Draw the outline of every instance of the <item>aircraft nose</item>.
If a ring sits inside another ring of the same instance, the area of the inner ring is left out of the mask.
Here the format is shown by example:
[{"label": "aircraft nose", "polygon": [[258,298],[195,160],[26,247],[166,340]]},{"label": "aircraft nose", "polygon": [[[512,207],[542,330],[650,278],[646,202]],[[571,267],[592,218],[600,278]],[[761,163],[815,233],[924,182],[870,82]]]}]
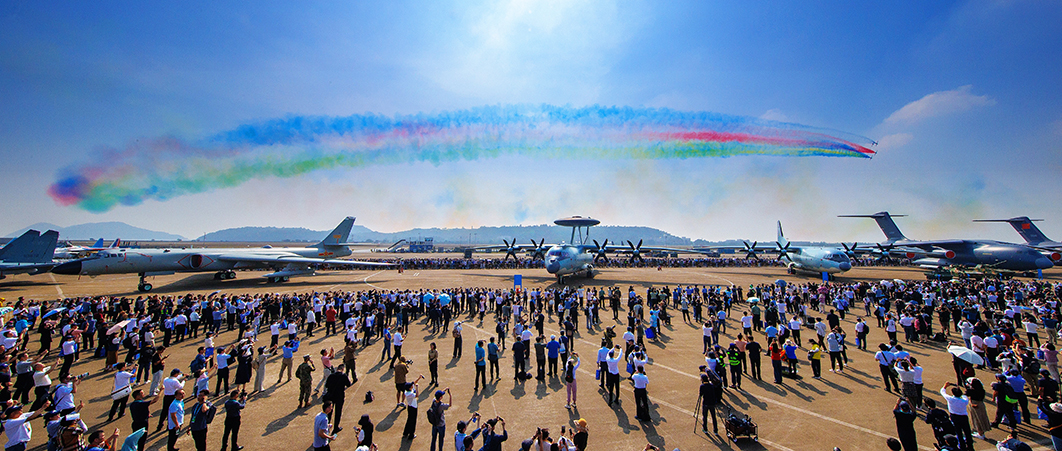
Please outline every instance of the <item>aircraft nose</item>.
[{"label": "aircraft nose", "polygon": [[548,273],[552,274],[556,273],[559,269],[560,265],[559,264],[556,260],[552,260],[548,262],[547,261],[546,268]]},{"label": "aircraft nose", "polygon": [[1038,269],[1045,269],[1053,267],[1054,263],[1049,259],[1045,257],[1041,257],[1036,259],[1035,264]]},{"label": "aircraft nose", "polygon": [[843,271],[847,271],[851,269],[852,266],[850,262],[841,262],[839,265],[839,269]]},{"label": "aircraft nose", "polygon": [[82,267],[82,262],[79,260],[67,262],[56,266],[52,269],[52,273],[63,275],[76,275],[80,274]]}]

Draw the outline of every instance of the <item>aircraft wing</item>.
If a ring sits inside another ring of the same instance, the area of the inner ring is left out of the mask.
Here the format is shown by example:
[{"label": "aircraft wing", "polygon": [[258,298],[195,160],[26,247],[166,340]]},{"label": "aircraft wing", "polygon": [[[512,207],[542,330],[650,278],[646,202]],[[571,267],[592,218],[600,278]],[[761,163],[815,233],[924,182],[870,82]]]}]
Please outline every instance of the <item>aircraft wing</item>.
[{"label": "aircraft wing", "polygon": [[27,273],[34,275],[50,271],[57,263],[0,263],[0,275],[9,274],[18,274]]},{"label": "aircraft wing", "polygon": [[346,266],[392,267],[396,264],[388,263],[359,261],[355,260],[331,259],[322,259],[303,257],[295,255],[251,255],[229,254],[216,257],[217,261],[258,263],[269,264],[324,264]]}]

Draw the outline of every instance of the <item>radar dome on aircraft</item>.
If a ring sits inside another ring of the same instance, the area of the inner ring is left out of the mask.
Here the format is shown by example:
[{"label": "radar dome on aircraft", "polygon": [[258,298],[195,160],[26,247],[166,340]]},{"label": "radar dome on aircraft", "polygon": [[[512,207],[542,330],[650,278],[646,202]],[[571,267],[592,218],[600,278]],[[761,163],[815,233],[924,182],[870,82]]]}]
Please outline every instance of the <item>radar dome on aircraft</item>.
[{"label": "radar dome on aircraft", "polygon": [[592,218],[579,216],[572,216],[570,217],[558,219],[553,222],[557,225],[567,227],[587,227],[599,225],[600,221]]}]

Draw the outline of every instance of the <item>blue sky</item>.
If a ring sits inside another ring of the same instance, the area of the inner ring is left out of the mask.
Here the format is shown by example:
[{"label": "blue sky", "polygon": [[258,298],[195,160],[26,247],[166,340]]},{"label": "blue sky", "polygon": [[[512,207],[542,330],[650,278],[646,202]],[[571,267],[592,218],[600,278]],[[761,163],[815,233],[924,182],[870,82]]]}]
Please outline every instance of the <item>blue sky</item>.
[{"label": "blue sky", "polygon": [[[1005,226],[969,223],[969,219],[1026,215],[1047,219],[1041,226],[1050,237],[1062,237],[1062,213],[1052,203],[1062,195],[1062,27],[1062,4],[1056,1],[854,2],[453,2],[358,4],[265,2],[156,5],[128,2],[80,3],[10,2],[0,4],[0,155],[0,233],[43,221],[62,225],[115,220],[192,237],[221,228],[248,225],[330,228],[344,215],[357,215],[358,223],[383,232],[413,227],[537,224],[572,214],[592,215],[609,224],[648,225],[693,238],[772,238],[777,219],[795,239],[881,241],[882,237],[870,221],[834,218],[838,214],[890,211],[909,214],[899,225],[912,238],[964,236],[1017,240]],[[845,131],[878,140],[875,159],[757,157],[633,161],[501,159],[322,171],[294,178],[263,178],[234,187],[93,213],[54,202],[46,191],[61,169],[101,158],[99,148],[123,148],[140,139],[174,136],[194,141],[245,124],[297,115],[409,114],[513,103],[658,107],[759,117]]]}]

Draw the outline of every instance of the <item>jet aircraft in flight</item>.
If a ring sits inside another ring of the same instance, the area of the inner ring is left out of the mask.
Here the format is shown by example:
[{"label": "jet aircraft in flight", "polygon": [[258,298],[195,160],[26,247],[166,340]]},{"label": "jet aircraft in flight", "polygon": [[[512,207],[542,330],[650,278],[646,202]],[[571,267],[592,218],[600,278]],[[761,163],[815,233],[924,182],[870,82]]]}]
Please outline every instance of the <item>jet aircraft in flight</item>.
[{"label": "jet aircraft in flight", "polygon": [[314,246],[302,248],[210,248],[188,249],[179,248],[157,249],[105,249],[90,257],[61,264],[52,269],[53,273],[69,275],[90,275],[135,273],[140,276],[138,291],[149,292],[153,286],[146,282],[145,277],[172,274],[179,272],[215,272],[215,280],[235,279],[237,269],[271,268],[273,272],[264,275],[271,284],[287,281],[291,276],[314,276],[316,267],[323,264],[346,267],[366,266],[392,267],[392,264],[338,259],[352,254],[346,242],[355,219],[349,216],[319,243]]}]

